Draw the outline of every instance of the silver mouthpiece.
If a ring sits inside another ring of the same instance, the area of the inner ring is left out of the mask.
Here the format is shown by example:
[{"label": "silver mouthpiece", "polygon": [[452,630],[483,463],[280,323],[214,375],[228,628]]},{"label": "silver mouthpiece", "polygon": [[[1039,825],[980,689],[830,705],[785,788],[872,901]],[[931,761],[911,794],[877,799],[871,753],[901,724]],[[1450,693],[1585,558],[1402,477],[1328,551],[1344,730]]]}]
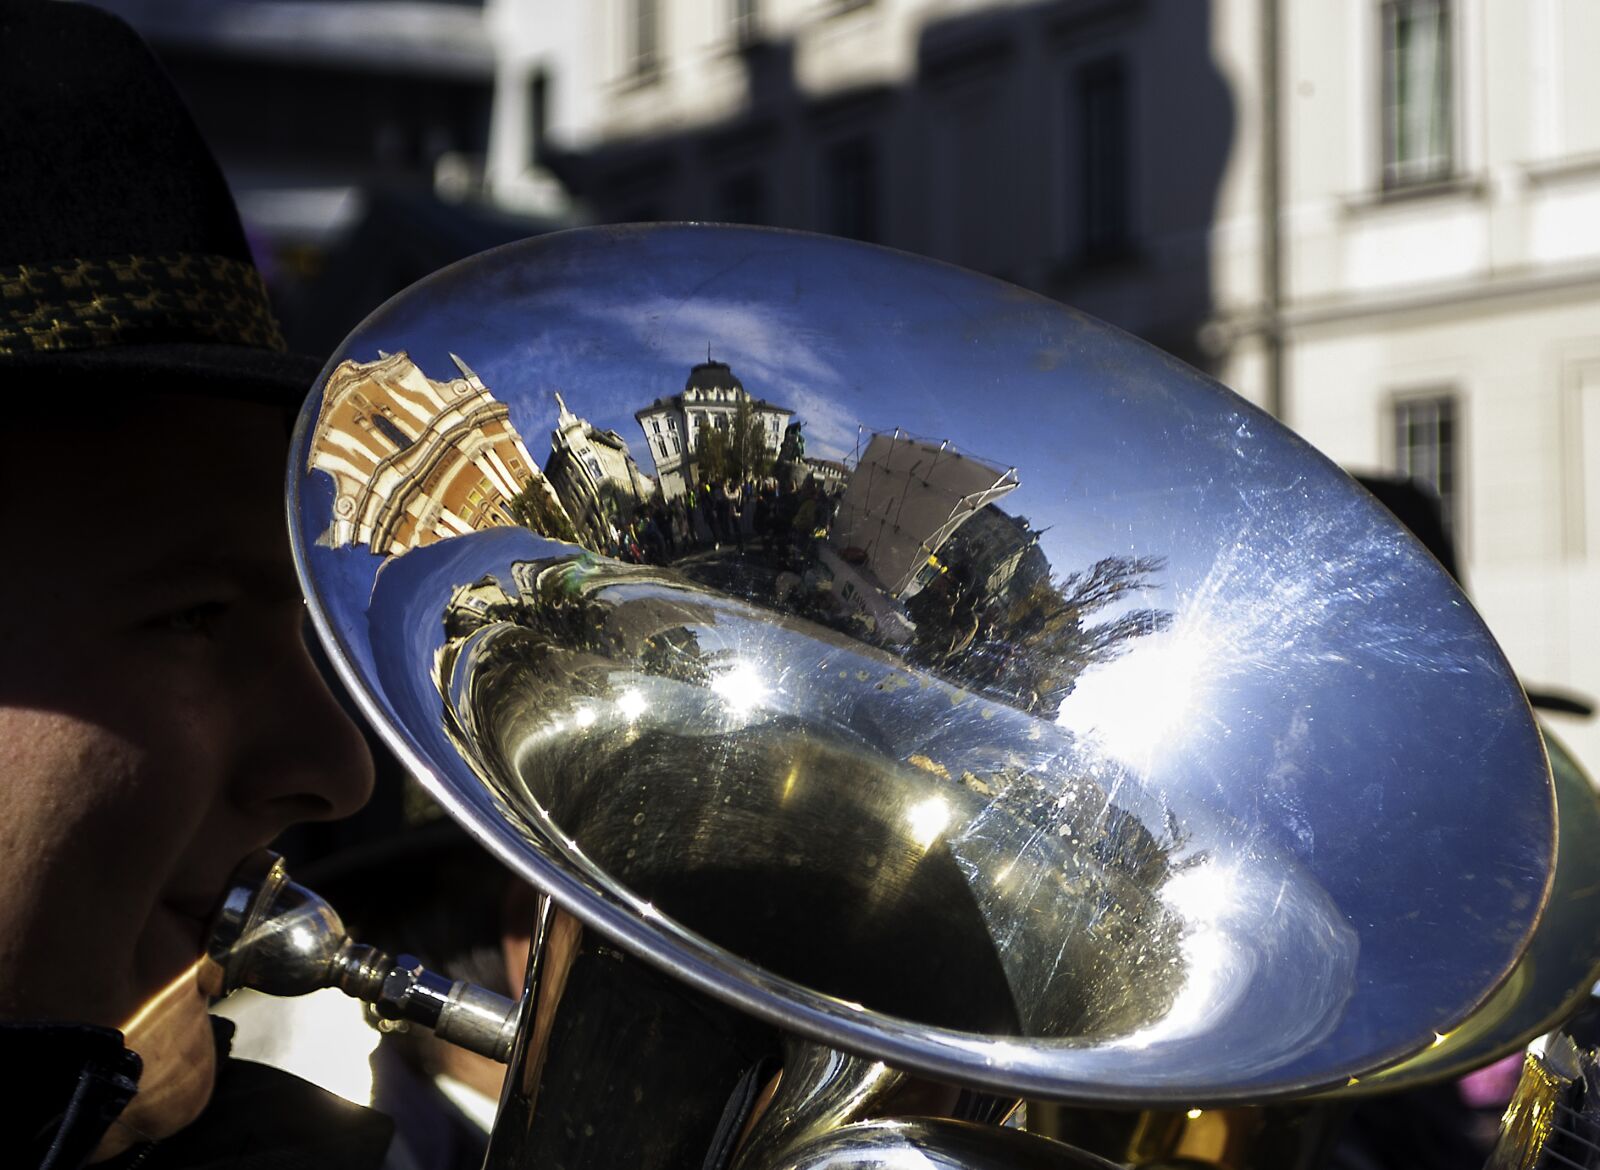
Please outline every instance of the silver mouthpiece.
[{"label": "silver mouthpiece", "polygon": [[331,986],[374,1006],[381,1017],[421,1024],[448,1042],[504,1063],[509,1059],[517,1026],[519,1004],[494,992],[431,972],[411,955],[394,956],[350,938],[337,912],[320,896],[290,880],[280,856],[264,850],[244,862],[235,873],[212,926],[201,971],[201,986],[215,998],[245,987],[276,996],[296,996]]}]

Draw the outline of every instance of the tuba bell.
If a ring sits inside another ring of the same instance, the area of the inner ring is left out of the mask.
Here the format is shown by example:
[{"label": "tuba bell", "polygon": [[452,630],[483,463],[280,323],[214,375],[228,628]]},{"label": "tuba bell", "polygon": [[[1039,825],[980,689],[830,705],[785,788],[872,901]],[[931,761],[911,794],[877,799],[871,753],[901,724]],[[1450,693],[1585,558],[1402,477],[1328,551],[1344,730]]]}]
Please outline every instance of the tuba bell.
[{"label": "tuba bell", "polygon": [[[271,984],[289,965],[509,1058],[488,1164],[493,1167],[1094,1167],[1110,1161],[1002,1123],[1020,1101],[1179,1111],[1307,1099],[1414,1056],[1469,1018],[1518,965],[1552,892],[1557,818],[1547,754],[1522,692],[1480,618],[1424,550],[1338,469],[1250,403],[1156,350],[1062,305],[952,267],[849,241],[762,229],[659,225],[564,232],[493,251],[439,272],[378,309],[335,353],[298,422],[288,483],[293,548],[315,628],[343,681],[397,756],[480,844],[543,893],[523,996],[501,1004],[356,945],[286,879],[244,879],[217,955],[218,987]],[[322,924],[317,945],[269,961],[271,924],[291,910]]]}]

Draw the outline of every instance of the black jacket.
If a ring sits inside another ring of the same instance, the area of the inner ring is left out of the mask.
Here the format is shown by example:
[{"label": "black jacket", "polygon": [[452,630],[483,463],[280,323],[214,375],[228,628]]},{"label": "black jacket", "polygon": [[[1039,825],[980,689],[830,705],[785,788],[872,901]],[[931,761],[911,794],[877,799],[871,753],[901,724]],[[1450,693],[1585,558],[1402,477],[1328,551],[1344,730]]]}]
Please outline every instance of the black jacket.
[{"label": "black jacket", "polygon": [[[268,1066],[226,1058],[232,1025],[215,1021],[220,1055],[218,1081],[209,1105],[195,1122],[170,1138],[136,1146],[101,1166],[108,1170],[200,1170],[227,1167],[243,1170],[374,1170],[381,1165],[393,1131],[389,1119]],[[24,1170],[76,1170],[84,1165],[112,1122],[137,1091],[139,1057],[125,1049],[119,1032],[79,1024],[0,1024],[0,1067],[8,1070],[8,1087],[0,1101],[0,1162]]]}]

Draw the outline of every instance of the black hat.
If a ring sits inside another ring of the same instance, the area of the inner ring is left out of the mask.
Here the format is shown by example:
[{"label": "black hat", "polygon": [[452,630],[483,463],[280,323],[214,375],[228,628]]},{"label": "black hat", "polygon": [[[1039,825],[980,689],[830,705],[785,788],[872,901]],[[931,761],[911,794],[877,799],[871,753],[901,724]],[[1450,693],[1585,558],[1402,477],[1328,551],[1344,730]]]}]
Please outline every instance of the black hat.
[{"label": "black hat", "polygon": [[121,20],[101,11],[60,0],[0,0],[0,381],[29,373],[132,393],[178,392],[296,404],[310,388],[321,363],[287,353],[261,277],[254,265],[225,180],[175,89],[142,41]]}]

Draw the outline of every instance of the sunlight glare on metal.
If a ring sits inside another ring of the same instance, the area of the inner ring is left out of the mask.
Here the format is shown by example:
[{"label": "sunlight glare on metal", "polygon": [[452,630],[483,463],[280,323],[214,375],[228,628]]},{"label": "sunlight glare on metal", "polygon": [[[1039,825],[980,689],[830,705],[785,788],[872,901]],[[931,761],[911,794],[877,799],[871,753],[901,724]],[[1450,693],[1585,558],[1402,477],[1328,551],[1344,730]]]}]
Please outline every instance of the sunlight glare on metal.
[{"label": "sunlight glare on metal", "polygon": [[906,817],[914,841],[923,849],[930,847],[940,836],[948,826],[952,815],[949,805],[940,797],[932,797],[913,806],[907,810]]},{"label": "sunlight glare on metal", "polygon": [[749,712],[763,703],[768,694],[768,689],[755,667],[744,661],[739,661],[712,681],[711,689],[733,712],[741,714]]},{"label": "sunlight glare on metal", "polygon": [[1161,900],[1184,920],[1184,932],[1179,944],[1185,978],[1165,1014],[1126,1037],[1122,1043],[1131,1048],[1145,1048],[1155,1043],[1189,1036],[1205,1028],[1208,1022],[1235,1003],[1248,987],[1251,966],[1222,925],[1238,906],[1236,872],[1229,866],[1206,863],[1172,874],[1158,892]]},{"label": "sunlight glare on metal", "polygon": [[1160,886],[1159,895],[1162,901],[1190,924],[1213,924],[1230,915],[1237,905],[1240,876],[1234,867],[1209,861],[1174,873]]},{"label": "sunlight glare on metal", "polygon": [[1078,737],[1097,742],[1109,756],[1125,763],[1145,763],[1177,742],[1205,705],[1207,679],[1222,648],[1203,625],[1191,619],[1179,621],[1171,632],[1148,636],[1120,658],[1085,671],[1059,708],[1057,722]]}]

